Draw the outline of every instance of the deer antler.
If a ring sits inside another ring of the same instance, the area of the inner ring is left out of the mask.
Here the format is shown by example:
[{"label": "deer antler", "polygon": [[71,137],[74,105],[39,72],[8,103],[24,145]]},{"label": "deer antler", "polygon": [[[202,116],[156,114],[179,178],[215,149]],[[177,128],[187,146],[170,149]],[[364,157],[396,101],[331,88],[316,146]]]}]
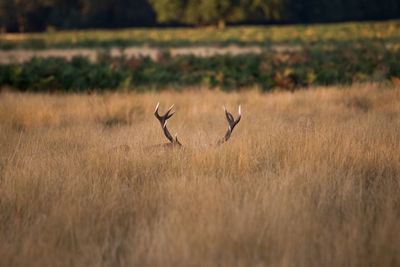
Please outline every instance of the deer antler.
[{"label": "deer antler", "polygon": [[232,114],[228,112],[225,106],[224,107],[225,114],[229,125],[228,124],[228,129],[225,135],[222,139],[218,141],[218,145],[222,144],[229,140],[230,137],[235,127],[239,122],[241,119],[241,107],[239,104],[238,112],[238,116],[235,120]]},{"label": "deer antler", "polygon": [[155,109],[154,115],[159,121],[163,130],[164,134],[173,146],[174,145],[182,146],[178,139],[177,134],[176,134],[174,138],[169,131],[167,127],[167,121],[173,116],[175,112],[170,113],[172,110],[174,106],[174,105],[171,106],[166,113],[162,116],[160,116],[158,112],[159,108],[159,103],[158,103]]}]

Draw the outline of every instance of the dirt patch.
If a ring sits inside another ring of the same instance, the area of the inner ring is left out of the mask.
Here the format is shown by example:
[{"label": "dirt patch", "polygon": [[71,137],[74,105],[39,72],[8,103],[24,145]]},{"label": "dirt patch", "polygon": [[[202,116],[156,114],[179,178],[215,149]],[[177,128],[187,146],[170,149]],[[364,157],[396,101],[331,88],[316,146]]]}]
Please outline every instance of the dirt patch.
[{"label": "dirt patch", "polygon": [[[267,48],[256,46],[247,47],[231,46],[226,47],[194,47],[161,49],[159,48],[137,47],[130,47],[125,49],[113,48],[109,50],[111,57],[118,57],[123,56],[127,58],[140,57],[149,57],[155,60],[158,58],[161,53],[169,52],[172,56],[193,55],[199,57],[209,57],[217,55],[231,55],[254,54],[260,54]],[[36,57],[42,58],[55,57],[61,57],[69,60],[74,57],[81,56],[89,58],[92,62],[96,61],[98,54],[107,50],[101,49],[90,49],[82,48],[80,49],[59,49],[37,50],[29,50],[21,49],[6,51],[0,51],[0,64],[22,63]],[[286,50],[298,50],[302,48],[293,46],[284,47],[278,46],[269,48],[277,51]]]}]

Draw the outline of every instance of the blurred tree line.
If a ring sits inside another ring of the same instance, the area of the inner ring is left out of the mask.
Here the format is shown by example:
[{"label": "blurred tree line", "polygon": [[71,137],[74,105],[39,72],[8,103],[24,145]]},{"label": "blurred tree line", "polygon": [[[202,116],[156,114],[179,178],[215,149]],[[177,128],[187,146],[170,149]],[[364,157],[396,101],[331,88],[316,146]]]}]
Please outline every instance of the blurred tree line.
[{"label": "blurred tree line", "polygon": [[400,0],[300,0],[165,0],[0,0],[0,27],[2,31],[40,31],[48,29],[111,28],[143,26],[178,25],[192,25],[196,26],[209,25],[217,25],[222,28],[227,23],[257,23],[261,24],[274,23],[298,23],[331,22],[354,20],[374,20],[396,18],[400,18]]}]

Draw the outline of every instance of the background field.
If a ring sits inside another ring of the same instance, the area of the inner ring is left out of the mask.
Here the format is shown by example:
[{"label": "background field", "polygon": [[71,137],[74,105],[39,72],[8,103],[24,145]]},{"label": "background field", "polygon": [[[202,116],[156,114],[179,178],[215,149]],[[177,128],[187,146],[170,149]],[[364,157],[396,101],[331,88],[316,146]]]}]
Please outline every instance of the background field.
[{"label": "background field", "polygon": [[74,92],[104,90],[157,90],[167,87],[182,90],[188,87],[199,86],[232,90],[256,86],[265,90],[279,88],[291,91],[312,86],[331,85],[348,85],[353,83],[398,81],[400,76],[400,22],[395,20],[384,22],[360,22],[336,24],[263,27],[229,27],[224,31],[213,28],[149,29],[133,29],[109,31],[97,31],[53,32],[30,34],[4,34],[0,36],[0,80],[0,86],[8,86],[21,91],[33,91],[37,92],[60,91]]},{"label": "background field", "polygon": [[[204,90],[188,90],[182,93],[167,91],[160,93],[110,93],[86,95],[72,94],[24,94],[2,91],[0,98],[0,266],[396,266],[400,264],[400,180],[400,90],[391,85],[366,84],[343,88],[336,87],[264,94],[254,90],[232,93]],[[177,112],[168,125],[188,148],[184,150],[161,150],[147,147],[165,141],[159,125],[152,114],[154,106],[160,100],[162,109],[175,102]],[[242,103],[243,117],[229,143],[220,147],[210,145],[223,135],[227,125],[221,107],[224,103],[232,110]],[[111,148],[124,144],[132,148],[128,151]]]},{"label": "background field", "polygon": [[104,47],[150,46],[155,47],[174,47],[208,45],[224,46],[233,44],[245,46],[250,45],[259,45],[266,47],[273,45],[296,45],[325,44],[345,43],[350,44],[354,42],[375,42],[398,43],[400,39],[400,24],[399,20],[380,22],[360,22],[312,25],[276,26],[247,26],[229,27],[224,30],[219,30],[214,27],[204,28],[141,28],[115,30],[92,30],[70,31],[18,34],[0,34],[0,48],[5,49],[25,48],[32,49],[89,47],[91,48]]}]

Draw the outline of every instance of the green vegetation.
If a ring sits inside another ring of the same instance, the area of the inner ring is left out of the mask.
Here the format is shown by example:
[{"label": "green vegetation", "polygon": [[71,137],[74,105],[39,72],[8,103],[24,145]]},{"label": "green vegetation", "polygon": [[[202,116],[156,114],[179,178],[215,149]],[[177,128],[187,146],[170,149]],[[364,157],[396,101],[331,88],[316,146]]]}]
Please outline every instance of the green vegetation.
[{"label": "green vegetation", "polygon": [[216,1],[212,0],[191,0],[187,1],[177,0],[149,0],[157,14],[158,21],[163,22],[182,22],[194,25],[207,25],[211,24],[218,25],[219,28],[225,28],[225,23],[230,22],[245,21],[246,19],[255,18],[278,19],[282,12],[283,4],[284,4],[282,0],[223,0]]},{"label": "green vegetation", "polygon": [[162,47],[211,45],[220,46],[231,44],[260,46],[264,49],[261,55],[252,54],[237,56],[228,55],[205,58],[197,58],[193,56],[172,56],[167,53],[163,54],[156,60],[149,58],[115,58],[103,52],[95,63],[84,57],[77,57],[70,60],[59,58],[35,58],[24,63],[17,63],[0,66],[0,86],[10,86],[19,90],[38,91],[60,90],[75,91],[126,88],[133,88],[137,90],[170,86],[177,88],[200,85],[212,88],[217,87],[229,90],[250,86],[258,86],[266,90],[277,87],[293,90],[312,85],[349,84],[353,82],[380,81],[400,76],[400,20],[375,23],[351,23],[309,26],[261,27],[229,27],[222,32],[213,28],[193,29],[134,29],[114,31],[77,31],[29,34],[5,34],[0,37],[0,47],[4,49],[25,48],[35,49],[84,47],[101,48],[118,47],[123,48],[133,45],[144,45]]},{"label": "green vegetation", "polygon": [[176,25],[216,25],[223,26],[225,22],[234,23],[269,23],[273,22],[298,23],[333,22],[346,21],[385,20],[399,17],[400,9],[400,2],[396,0],[387,0],[383,2],[372,0],[332,0],[328,1],[312,0],[212,0],[0,0],[0,29],[5,32],[16,32],[43,31],[49,28],[56,29],[116,28],[123,27],[159,26],[163,23],[172,23]]},{"label": "green vegetation", "polygon": [[0,35],[0,49],[7,49],[24,48],[35,49],[58,48],[89,47],[125,47],[135,45],[143,45],[159,47],[195,46],[202,45],[227,45],[231,44],[244,45],[256,45],[267,46],[272,44],[279,45],[315,45],[326,44],[330,45],[343,44],[352,45],[359,42],[378,43],[400,43],[400,21],[388,21],[390,22],[366,23],[350,23],[307,26],[284,26],[262,27],[228,27],[225,31],[220,31],[213,28],[195,29],[190,28],[170,29],[132,29],[112,31],[104,30],[78,31],[53,32],[26,34],[6,34]]},{"label": "green vegetation", "polygon": [[260,55],[224,56],[216,56],[209,58],[200,58],[189,56],[172,57],[168,54],[162,54],[156,62],[148,58],[133,59],[113,58],[103,54],[96,63],[91,63],[87,58],[75,58],[70,62],[64,59],[56,58],[41,59],[36,58],[22,64],[5,65],[0,67],[0,85],[13,87],[21,90],[38,91],[60,90],[75,91],[98,89],[127,88],[137,89],[142,88],[171,86],[176,87],[202,85],[210,87],[220,87],[227,90],[237,89],[241,87],[258,85],[265,90],[276,87],[292,90],[311,85],[348,84],[353,82],[378,81],[400,76],[400,47],[394,47],[390,49],[372,45],[353,47],[338,47],[330,49],[306,49],[301,51],[283,52],[266,52]]}]

